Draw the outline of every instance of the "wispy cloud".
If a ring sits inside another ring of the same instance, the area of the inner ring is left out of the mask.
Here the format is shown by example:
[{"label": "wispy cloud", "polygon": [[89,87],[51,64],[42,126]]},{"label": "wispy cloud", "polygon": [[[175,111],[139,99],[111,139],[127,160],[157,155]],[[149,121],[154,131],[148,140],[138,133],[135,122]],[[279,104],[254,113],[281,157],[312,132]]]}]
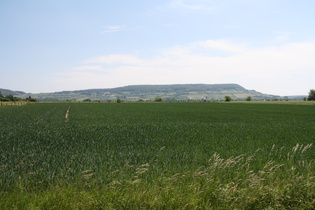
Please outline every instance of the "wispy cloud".
[{"label": "wispy cloud", "polygon": [[167,4],[163,6],[158,7],[157,10],[160,11],[165,12],[173,10],[190,11],[190,12],[197,11],[195,12],[206,11],[213,11],[214,9],[214,8],[209,0],[172,0]]},{"label": "wispy cloud", "polygon": [[72,68],[73,70],[78,71],[103,71],[105,70],[101,67],[103,66],[80,66]]},{"label": "wispy cloud", "polygon": [[[206,41],[196,42],[186,45],[166,49],[162,52],[150,58],[144,59],[137,56],[121,54],[100,56],[86,60],[91,66],[82,66],[82,71],[70,72],[66,72],[64,76],[55,76],[54,81],[59,84],[71,84],[71,87],[78,86],[77,88],[104,87],[114,87],[135,84],[163,84],[186,83],[238,83],[250,89],[255,89],[259,91],[267,93],[284,95],[289,94],[301,94],[303,90],[306,92],[312,87],[313,83],[310,78],[315,78],[315,59],[315,42],[301,43],[293,43],[263,48],[251,48],[239,43],[233,43],[226,40],[204,40]],[[223,56],[222,55],[207,53],[214,49],[218,50],[228,53]],[[88,71],[92,68],[101,69],[105,69],[106,73]],[[310,82],[299,83],[301,79]]]},{"label": "wispy cloud", "polygon": [[111,33],[116,32],[127,31],[140,29],[140,27],[128,27],[125,25],[109,25],[111,26],[107,26],[106,25],[105,30],[104,30],[100,33]]},{"label": "wispy cloud", "polygon": [[290,33],[289,32],[281,31],[275,31],[274,33],[276,36],[274,38],[275,41],[278,42],[284,42],[288,41],[290,37]]},{"label": "wispy cloud", "polygon": [[112,64],[117,64],[124,65],[122,64],[134,65],[141,64],[142,62],[142,60],[133,56],[129,55],[117,54],[112,54],[114,55],[109,55],[101,56],[89,59],[83,62],[86,63],[95,63]]},{"label": "wispy cloud", "polygon": [[173,1],[168,5],[171,7],[176,8],[180,8],[192,10],[199,10],[203,8],[204,7],[200,4],[196,4],[196,1],[179,0],[175,0]]},{"label": "wispy cloud", "polygon": [[168,27],[166,28],[176,27],[177,25],[176,24],[172,24],[168,23],[169,24],[162,24],[162,27]]},{"label": "wispy cloud", "polygon": [[225,52],[234,53],[245,53],[249,51],[250,51],[250,49],[244,45],[240,44],[235,44],[223,39],[218,39],[220,40],[209,40],[198,42],[197,41],[194,45],[202,47],[207,49],[211,49],[220,50]]}]

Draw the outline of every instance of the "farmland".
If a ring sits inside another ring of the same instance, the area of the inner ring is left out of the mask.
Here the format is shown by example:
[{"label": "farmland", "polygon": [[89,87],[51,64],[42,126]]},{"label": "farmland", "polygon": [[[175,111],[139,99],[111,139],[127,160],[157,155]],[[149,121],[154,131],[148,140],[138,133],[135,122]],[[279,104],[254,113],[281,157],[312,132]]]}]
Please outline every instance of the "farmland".
[{"label": "farmland", "polygon": [[0,108],[8,106],[20,106],[34,104],[35,102],[24,101],[12,102],[1,102],[0,100]]},{"label": "farmland", "polygon": [[4,107],[0,109],[0,209],[16,208],[21,209],[43,208],[84,209],[127,209],[156,208],[160,209],[195,208],[252,208],[256,209],[269,208],[315,208],[315,149],[312,145],[315,141],[315,105],[232,103],[61,103],[40,103],[27,106]]}]

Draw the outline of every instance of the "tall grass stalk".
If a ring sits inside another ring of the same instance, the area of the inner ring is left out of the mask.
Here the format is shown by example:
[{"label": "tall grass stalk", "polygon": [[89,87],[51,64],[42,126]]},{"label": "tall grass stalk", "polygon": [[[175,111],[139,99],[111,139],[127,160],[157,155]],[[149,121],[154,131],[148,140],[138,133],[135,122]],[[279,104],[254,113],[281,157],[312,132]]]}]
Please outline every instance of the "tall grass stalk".
[{"label": "tall grass stalk", "polygon": [[[154,179],[148,179],[148,175],[158,162],[154,161],[134,167],[134,174],[127,179],[118,179],[102,186],[95,185],[94,173],[88,170],[81,172],[77,184],[73,183],[52,187],[42,192],[34,191],[30,192],[20,187],[16,188],[14,192],[1,194],[0,207],[2,209],[102,209],[315,209],[315,184],[314,161],[306,161],[302,154],[310,148],[311,144],[305,146],[297,144],[287,156],[287,162],[279,164],[277,159],[269,159],[260,170],[256,170],[252,165],[259,150],[251,156],[241,155],[224,159],[217,152],[211,156],[207,164],[200,166],[195,170],[167,175],[159,167],[158,173],[154,174]],[[278,157],[279,150],[274,146],[269,154]],[[84,186],[93,186],[84,188]]]}]

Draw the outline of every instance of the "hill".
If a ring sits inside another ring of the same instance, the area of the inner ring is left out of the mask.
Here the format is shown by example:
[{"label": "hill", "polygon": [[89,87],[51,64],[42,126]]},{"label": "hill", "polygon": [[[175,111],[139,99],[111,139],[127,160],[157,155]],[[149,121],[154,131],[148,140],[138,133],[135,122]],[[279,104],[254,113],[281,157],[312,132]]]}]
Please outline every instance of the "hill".
[{"label": "hill", "polygon": [[4,95],[12,95],[17,96],[15,95],[20,95],[27,94],[25,92],[21,91],[13,91],[8,89],[4,89],[0,88],[0,92]]},{"label": "hill", "polygon": [[237,84],[176,84],[172,85],[133,85],[121,87],[105,89],[93,89],[57,92],[51,93],[27,94],[15,94],[15,96],[23,98],[30,96],[41,101],[65,101],[63,100],[81,101],[86,99],[107,101],[119,98],[125,101],[153,100],[157,97],[161,97],[165,101],[175,101],[210,100],[223,100],[225,95],[231,96],[233,100],[245,100],[246,97],[251,96],[255,100],[269,100],[280,99],[280,96],[270,95],[261,93],[254,90],[248,90]]}]

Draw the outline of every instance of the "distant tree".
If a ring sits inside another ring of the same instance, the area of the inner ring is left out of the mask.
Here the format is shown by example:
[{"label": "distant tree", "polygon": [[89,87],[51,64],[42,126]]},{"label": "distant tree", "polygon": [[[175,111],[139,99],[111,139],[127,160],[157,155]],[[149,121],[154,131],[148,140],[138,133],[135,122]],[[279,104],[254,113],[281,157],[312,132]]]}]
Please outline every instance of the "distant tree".
[{"label": "distant tree", "polygon": [[25,99],[26,101],[35,102],[38,100],[34,98],[33,98],[30,96]]},{"label": "distant tree", "polygon": [[84,102],[91,102],[91,99],[86,99],[84,100],[82,101]]},{"label": "distant tree", "polygon": [[164,100],[160,97],[156,97],[155,100],[155,102],[162,102]]},{"label": "distant tree", "polygon": [[10,101],[8,98],[4,97],[1,98],[0,96],[0,101]]},{"label": "distant tree", "polygon": [[246,99],[246,101],[252,101],[252,97],[250,96],[249,95]]},{"label": "distant tree", "polygon": [[307,99],[308,101],[315,100],[315,90],[313,89],[311,89],[309,93],[309,95]]},{"label": "distant tree", "polygon": [[8,95],[3,98],[7,99],[7,101],[17,101],[22,100],[20,98],[16,97],[15,97],[12,95]]},{"label": "distant tree", "polygon": [[229,96],[224,96],[226,102],[228,102],[232,100],[233,99]]},{"label": "distant tree", "polygon": [[12,95],[8,95],[4,97],[6,98],[10,101],[14,101],[14,96]]},{"label": "distant tree", "polygon": [[116,102],[119,103],[121,103],[123,101],[119,98],[117,98]]},{"label": "distant tree", "polygon": [[9,99],[6,99],[2,94],[0,90],[0,101],[7,101]]},{"label": "distant tree", "polygon": [[304,97],[303,100],[306,101],[307,99],[307,97]]}]

